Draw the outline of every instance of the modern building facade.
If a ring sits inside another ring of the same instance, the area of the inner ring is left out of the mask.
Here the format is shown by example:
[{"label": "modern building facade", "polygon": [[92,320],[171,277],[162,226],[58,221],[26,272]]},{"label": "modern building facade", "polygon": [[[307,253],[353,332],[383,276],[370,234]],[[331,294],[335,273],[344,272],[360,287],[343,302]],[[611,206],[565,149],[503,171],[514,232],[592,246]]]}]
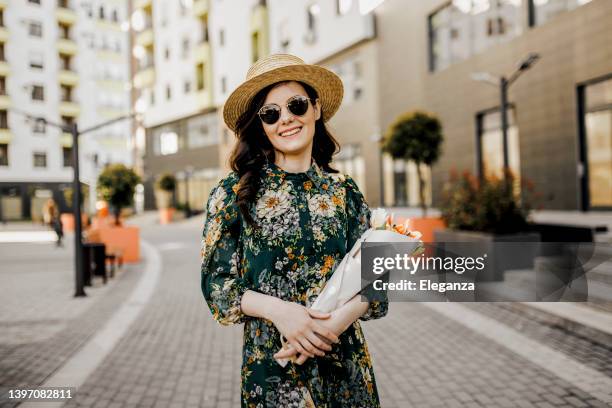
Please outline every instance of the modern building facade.
[{"label": "modern building facade", "polygon": [[512,74],[529,53],[538,53],[541,59],[509,87],[509,164],[514,173],[531,181],[542,197],[543,208],[567,210],[612,209],[612,50],[609,45],[612,34],[612,3],[606,0],[576,1],[556,0],[490,1],[413,1],[387,0],[376,10],[378,31],[380,94],[379,113],[383,130],[401,113],[415,109],[423,109],[436,113],[443,123],[445,138],[443,155],[432,171],[432,192],[434,205],[439,203],[442,189],[451,169],[466,170],[485,175],[500,173],[502,159],[499,87],[475,79],[491,81],[495,77]]},{"label": "modern building facade", "polygon": [[[2,219],[40,219],[42,204],[52,196],[64,211],[70,204],[72,172],[72,138],[50,123],[63,124],[76,123],[83,129],[130,110],[124,83],[129,78],[125,62],[127,51],[127,36],[120,28],[120,21],[127,16],[126,2],[121,0],[77,3],[73,0],[30,0],[19,3],[3,1],[0,6],[0,210]],[[129,162],[127,151],[130,128],[124,124],[118,124],[82,138],[80,156],[82,181],[92,188],[98,169],[93,163]],[[25,114],[46,119],[50,124],[30,120]],[[86,210],[92,209],[86,199]]]}]

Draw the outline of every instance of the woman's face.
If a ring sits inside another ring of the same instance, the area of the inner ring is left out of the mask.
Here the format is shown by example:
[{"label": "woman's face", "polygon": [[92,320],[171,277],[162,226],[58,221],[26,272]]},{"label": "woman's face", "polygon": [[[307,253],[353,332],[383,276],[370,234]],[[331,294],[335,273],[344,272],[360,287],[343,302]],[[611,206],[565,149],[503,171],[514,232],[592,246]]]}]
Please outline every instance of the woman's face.
[{"label": "woman's face", "polygon": [[281,109],[280,119],[275,123],[270,125],[262,122],[264,130],[274,149],[283,153],[287,156],[311,156],[314,136],[315,132],[315,123],[321,116],[319,100],[314,106],[309,102],[308,109],[304,115],[298,116],[291,113],[287,108],[287,101],[294,96],[299,95],[308,98],[308,94],[302,85],[294,81],[280,84],[271,89],[264,100],[264,105],[269,104],[277,104]]}]

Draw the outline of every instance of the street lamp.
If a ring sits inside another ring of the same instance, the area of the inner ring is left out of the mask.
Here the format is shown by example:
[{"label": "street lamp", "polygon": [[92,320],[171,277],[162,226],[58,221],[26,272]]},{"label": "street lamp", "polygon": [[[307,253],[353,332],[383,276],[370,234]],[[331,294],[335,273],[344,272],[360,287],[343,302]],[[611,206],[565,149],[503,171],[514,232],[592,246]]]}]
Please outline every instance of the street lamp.
[{"label": "street lamp", "polygon": [[79,161],[78,144],[79,136],[99,129],[123,120],[134,117],[136,113],[121,116],[80,131],[76,122],[69,124],[61,124],[49,121],[45,118],[37,116],[17,110],[11,109],[16,113],[23,115],[28,119],[54,127],[71,134],[73,143],[72,153],[73,161],[73,213],[75,225],[75,297],[87,296],[84,290],[84,276],[82,252],[83,245],[82,238],[82,227],[80,201],[81,191],[79,173]]},{"label": "street lamp", "polygon": [[503,167],[504,179],[507,179],[509,166],[508,131],[508,121],[507,112],[509,104],[508,99],[508,89],[513,82],[524,72],[531,68],[540,58],[539,53],[530,53],[526,58],[519,63],[517,70],[508,77],[503,76],[497,77],[487,72],[483,72],[473,73],[471,76],[473,80],[480,81],[499,87],[501,103],[500,108],[502,135],[503,161]]}]

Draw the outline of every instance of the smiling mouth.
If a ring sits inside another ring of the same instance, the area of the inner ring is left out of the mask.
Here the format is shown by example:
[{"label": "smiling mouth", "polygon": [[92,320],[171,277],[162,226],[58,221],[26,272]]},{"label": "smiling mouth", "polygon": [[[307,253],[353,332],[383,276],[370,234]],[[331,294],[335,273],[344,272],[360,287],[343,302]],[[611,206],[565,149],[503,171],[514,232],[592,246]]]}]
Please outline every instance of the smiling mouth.
[{"label": "smiling mouth", "polygon": [[288,137],[296,134],[300,132],[302,128],[303,127],[297,127],[283,132],[278,134],[282,137]]}]

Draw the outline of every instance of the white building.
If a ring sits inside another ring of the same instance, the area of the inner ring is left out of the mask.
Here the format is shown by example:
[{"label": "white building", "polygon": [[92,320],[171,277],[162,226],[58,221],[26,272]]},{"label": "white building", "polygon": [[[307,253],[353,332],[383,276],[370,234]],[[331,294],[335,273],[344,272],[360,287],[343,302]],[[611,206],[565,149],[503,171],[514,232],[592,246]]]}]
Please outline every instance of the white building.
[{"label": "white building", "polygon": [[[44,125],[27,119],[22,113],[30,114],[58,124],[77,123],[81,130],[128,112],[130,107],[125,82],[128,78],[127,59],[127,34],[121,30],[120,22],[127,16],[127,5],[125,0],[79,2],[68,0],[31,0],[20,2],[0,1],[0,165],[1,212],[4,219],[39,218],[43,201],[52,196],[65,211],[71,194],[72,168],[72,139],[50,124]],[[80,166],[83,183],[90,184],[96,178],[98,169],[94,168],[93,162],[96,158],[100,165],[111,162],[130,163],[131,157],[128,148],[130,136],[129,123],[121,123],[83,136],[80,140]],[[87,200],[85,209],[90,210]]]}]

